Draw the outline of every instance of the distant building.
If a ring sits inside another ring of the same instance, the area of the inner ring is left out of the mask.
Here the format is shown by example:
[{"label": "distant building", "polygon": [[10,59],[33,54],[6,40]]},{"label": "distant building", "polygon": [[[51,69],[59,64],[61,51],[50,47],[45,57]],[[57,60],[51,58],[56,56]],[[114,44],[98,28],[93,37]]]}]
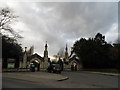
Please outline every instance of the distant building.
[{"label": "distant building", "polygon": [[47,49],[48,45],[47,47],[47,43],[46,41],[44,53],[44,57],[42,57],[36,53],[34,54],[33,55],[34,51],[34,47],[32,46],[28,51],[26,50],[27,48],[26,46],[25,49],[22,61],[20,61],[19,68],[30,68],[30,65],[33,64],[34,64],[37,71],[39,71],[41,69],[47,69],[47,68],[49,64],[50,58],[48,58],[48,53]]},{"label": "distant building", "polygon": [[[34,64],[37,71],[41,71],[39,70],[42,69],[46,70],[49,65],[51,64],[50,59],[48,56],[48,50],[47,50],[48,48],[47,41],[45,45],[44,56],[42,57],[36,53],[34,54],[33,55],[34,51],[34,47],[33,46],[31,47],[30,48],[28,51],[26,46],[25,49],[22,61],[20,61],[19,68],[30,68],[30,65],[33,64]],[[81,70],[82,68],[82,64],[80,58],[78,58],[73,52],[69,57],[68,51],[67,44],[65,48],[64,58],[62,60],[59,56],[58,58],[58,62],[61,66],[63,71],[64,70]]]},{"label": "distant building", "polygon": [[69,57],[68,53],[68,49],[66,44],[64,59],[63,57],[64,69],[65,70],[74,70],[75,71],[83,69],[82,68],[82,64],[80,58],[78,58],[73,52]]}]

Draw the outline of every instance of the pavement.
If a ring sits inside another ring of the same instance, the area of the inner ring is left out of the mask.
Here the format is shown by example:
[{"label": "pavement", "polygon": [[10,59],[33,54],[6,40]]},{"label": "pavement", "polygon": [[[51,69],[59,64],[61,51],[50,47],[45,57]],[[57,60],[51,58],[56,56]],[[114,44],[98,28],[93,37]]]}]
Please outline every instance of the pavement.
[{"label": "pavement", "polygon": [[47,80],[47,81],[51,80],[56,81],[61,81],[69,79],[67,76],[64,76],[60,74],[57,74],[45,72],[6,72],[1,74],[3,75],[1,76],[9,78],[20,79],[28,81],[30,81],[35,82],[33,81],[38,82],[43,81]]}]

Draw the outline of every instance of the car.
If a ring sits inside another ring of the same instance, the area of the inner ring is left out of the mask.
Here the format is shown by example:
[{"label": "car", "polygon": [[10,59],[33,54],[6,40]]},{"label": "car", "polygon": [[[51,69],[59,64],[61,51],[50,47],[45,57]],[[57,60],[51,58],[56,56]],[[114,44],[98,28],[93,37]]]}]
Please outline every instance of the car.
[{"label": "car", "polygon": [[47,69],[47,71],[51,73],[51,72],[56,73],[61,73],[62,69],[61,71],[61,66],[58,64],[51,64]]}]

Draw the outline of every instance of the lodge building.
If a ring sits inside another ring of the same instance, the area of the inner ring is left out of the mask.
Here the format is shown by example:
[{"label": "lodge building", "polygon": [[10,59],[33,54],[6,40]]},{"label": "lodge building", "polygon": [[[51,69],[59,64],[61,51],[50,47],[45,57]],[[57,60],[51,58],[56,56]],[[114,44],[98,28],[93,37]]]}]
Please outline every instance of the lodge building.
[{"label": "lodge building", "polygon": [[[47,68],[50,64],[50,62],[51,62],[49,57],[48,56],[48,49],[47,51],[48,48],[47,41],[45,45],[44,56],[42,57],[36,53],[34,54],[33,55],[34,51],[34,47],[32,46],[27,52],[27,47],[25,47],[25,49],[22,61],[20,61],[19,68],[30,68],[30,65],[33,64],[34,64],[38,72],[39,71],[42,69],[42,70],[46,70]],[[66,46],[64,56],[64,58],[63,59],[59,59],[63,64],[63,70],[81,70],[82,69],[82,65],[80,60],[75,54],[71,54],[69,57],[67,45]]]}]

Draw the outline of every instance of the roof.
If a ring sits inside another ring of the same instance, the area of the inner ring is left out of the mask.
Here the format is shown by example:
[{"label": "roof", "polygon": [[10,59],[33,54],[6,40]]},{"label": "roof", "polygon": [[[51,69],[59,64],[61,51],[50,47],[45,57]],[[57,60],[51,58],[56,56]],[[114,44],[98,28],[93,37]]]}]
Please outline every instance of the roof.
[{"label": "roof", "polygon": [[80,59],[75,55],[73,55],[70,59],[69,57],[69,62],[70,62],[74,60],[78,62],[80,62]]},{"label": "roof", "polygon": [[34,54],[33,55],[28,57],[27,60],[29,61],[34,58],[37,58],[43,61],[44,61],[44,58],[39,55],[36,53]]}]

